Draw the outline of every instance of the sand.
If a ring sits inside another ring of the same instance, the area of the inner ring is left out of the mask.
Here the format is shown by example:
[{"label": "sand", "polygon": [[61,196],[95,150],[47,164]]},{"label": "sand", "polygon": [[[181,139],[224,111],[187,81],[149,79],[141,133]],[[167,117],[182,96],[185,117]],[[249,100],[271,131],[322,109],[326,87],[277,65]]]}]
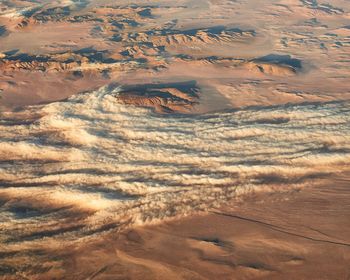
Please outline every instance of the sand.
[{"label": "sand", "polygon": [[0,279],[346,279],[350,278],[349,261],[350,226],[349,222],[350,102],[350,6],[348,0],[321,1],[297,0],[178,0],[136,0],[132,1],[92,0],[0,1]]},{"label": "sand", "polygon": [[71,250],[50,253],[64,259],[63,270],[46,272],[45,276],[51,279],[56,275],[58,279],[204,279],[347,279],[349,275],[350,246],[349,201],[349,172],[322,180],[318,185],[309,188],[282,193],[257,194],[234,201],[223,207],[204,213],[151,226],[137,227],[117,233],[111,233],[99,242],[81,245]]},{"label": "sand", "polygon": [[[250,106],[267,106],[279,104],[349,100],[349,47],[348,31],[349,7],[347,1],[336,1],[331,5],[308,1],[265,1],[263,5],[257,1],[180,1],[175,3],[163,0],[159,1],[135,1],[133,6],[127,1],[82,1],[78,3],[62,1],[51,3],[45,1],[29,2],[3,3],[0,18],[1,33],[0,38],[1,67],[0,84],[1,95],[0,106],[5,110],[11,110],[17,107],[49,101],[61,100],[72,95],[113,83],[124,85],[178,82],[196,80],[200,88],[209,88],[198,112],[229,108],[240,108]],[[24,82],[26,91],[24,95]]]}]

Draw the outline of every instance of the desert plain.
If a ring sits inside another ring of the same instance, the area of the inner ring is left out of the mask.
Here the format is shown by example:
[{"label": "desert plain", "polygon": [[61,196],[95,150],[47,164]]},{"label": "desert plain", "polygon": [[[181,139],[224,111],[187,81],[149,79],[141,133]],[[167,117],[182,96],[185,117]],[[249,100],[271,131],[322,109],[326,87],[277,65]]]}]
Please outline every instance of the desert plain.
[{"label": "desert plain", "polygon": [[220,0],[136,0],[132,1],[120,0],[13,0],[0,2],[0,279],[350,279],[350,4],[348,0]]}]

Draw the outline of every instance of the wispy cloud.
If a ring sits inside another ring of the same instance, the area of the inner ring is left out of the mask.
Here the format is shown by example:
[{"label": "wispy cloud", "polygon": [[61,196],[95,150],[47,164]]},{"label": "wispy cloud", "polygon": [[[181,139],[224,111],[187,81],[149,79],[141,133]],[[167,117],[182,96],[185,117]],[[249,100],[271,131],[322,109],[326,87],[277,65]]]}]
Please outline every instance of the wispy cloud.
[{"label": "wispy cloud", "polygon": [[[0,127],[1,138],[0,147],[0,198],[2,202],[0,218],[3,222],[0,242],[8,242],[7,249],[22,246],[29,248],[59,241],[69,242],[101,234],[104,230],[121,226],[158,221],[168,217],[184,215],[217,207],[238,195],[255,191],[282,191],[296,186],[300,187],[326,175],[347,168],[350,161],[350,110],[348,104],[341,103],[315,104],[249,109],[188,116],[158,115],[147,109],[123,105],[118,102],[118,88],[104,87],[97,91],[74,96],[66,101],[28,108],[23,112],[4,115]],[[33,119],[30,123],[23,122],[22,117]]]}]

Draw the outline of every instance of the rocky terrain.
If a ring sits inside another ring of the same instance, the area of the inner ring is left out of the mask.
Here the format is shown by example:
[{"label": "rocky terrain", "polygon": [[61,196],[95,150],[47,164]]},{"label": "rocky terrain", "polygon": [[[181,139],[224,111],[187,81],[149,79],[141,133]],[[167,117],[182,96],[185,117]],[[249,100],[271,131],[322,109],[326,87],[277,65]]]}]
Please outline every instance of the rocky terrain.
[{"label": "rocky terrain", "polygon": [[156,109],[157,112],[183,112],[190,112],[199,101],[199,90],[197,87],[195,82],[186,82],[182,83],[173,83],[157,85],[157,84],[134,86],[129,86],[124,88],[118,93],[117,98],[122,104],[130,105],[134,105],[142,107],[148,107]]},{"label": "rocky terrain", "polygon": [[181,0],[177,1],[163,0],[7,0],[0,3],[0,279],[191,279],[349,279],[349,218],[350,106],[350,5],[348,0]]},{"label": "rocky terrain", "polygon": [[[224,103],[234,107],[261,105],[324,101],[335,99],[347,100],[349,96],[345,82],[350,75],[346,65],[350,44],[346,20],[349,16],[347,6],[340,3],[329,4],[316,1],[281,1],[277,3],[266,3],[254,11],[249,9],[250,2],[240,2],[225,1],[221,3],[201,1],[195,4],[190,1],[181,1],[175,4],[165,2],[148,4],[107,1],[2,1],[0,9],[0,67],[2,74],[0,78],[1,106],[9,109],[23,105],[62,99],[74,94],[112,83],[118,83],[122,86],[130,84],[182,82],[188,80],[196,80],[199,88],[211,88],[214,93],[227,99]],[[311,81],[326,80],[327,87],[323,90],[311,86]],[[36,93],[34,80],[40,82],[45,89],[41,94]],[[134,99],[137,104],[154,104],[153,100],[146,102]],[[24,87],[31,94],[31,98],[22,95]],[[203,99],[204,108],[210,107]],[[130,103],[134,96],[130,96],[127,102]],[[337,16],[337,25],[332,19]],[[274,96],[266,98],[272,91]],[[249,20],[251,14],[255,22]],[[241,97],[237,103],[237,96]]]}]

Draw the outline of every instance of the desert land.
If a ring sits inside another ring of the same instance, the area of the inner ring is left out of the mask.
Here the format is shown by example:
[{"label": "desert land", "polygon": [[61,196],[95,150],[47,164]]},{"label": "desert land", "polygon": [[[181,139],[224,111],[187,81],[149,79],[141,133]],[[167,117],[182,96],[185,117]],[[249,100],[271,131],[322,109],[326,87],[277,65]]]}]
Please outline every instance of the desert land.
[{"label": "desert land", "polygon": [[159,0],[11,0],[0,3],[0,279],[207,279],[350,279],[350,4],[348,0],[181,0],[177,1]]}]

